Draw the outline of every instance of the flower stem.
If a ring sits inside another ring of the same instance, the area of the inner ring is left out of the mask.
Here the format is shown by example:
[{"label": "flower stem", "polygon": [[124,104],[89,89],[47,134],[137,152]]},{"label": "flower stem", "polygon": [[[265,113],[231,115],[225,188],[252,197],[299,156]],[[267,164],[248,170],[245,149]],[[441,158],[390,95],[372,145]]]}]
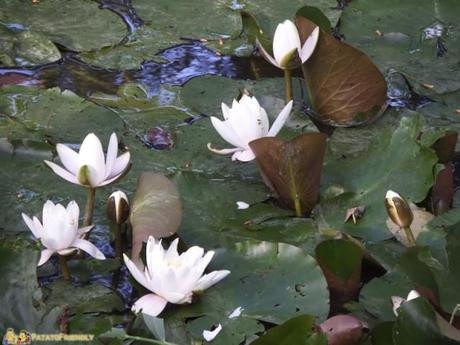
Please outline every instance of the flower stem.
[{"label": "flower stem", "polygon": [[84,226],[88,226],[92,225],[92,221],[94,208],[95,200],[95,195],[96,189],[89,186],[88,190],[87,199],[84,216],[83,225]]},{"label": "flower stem", "polygon": [[410,228],[411,227],[405,227],[404,229],[407,240],[410,247],[416,246],[416,241]]},{"label": "flower stem", "polygon": [[296,215],[298,217],[302,217],[302,214],[301,205],[300,201],[298,197],[297,196],[294,200],[294,203]]},{"label": "flower stem", "polygon": [[290,69],[284,69],[284,74],[285,90],[286,104],[293,99],[292,92],[292,74]]},{"label": "flower stem", "polygon": [[58,255],[60,269],[63,275],[63,278],[66,280],[70,280],[70,272],[67,263],[67,258],[61,255]]},{"label": "flower stem", "polygon": [[154,339],[152,339],[136,336],[127,335],[123,338],[128,339],[130,339],[146,343],[161,345],[176,345],[176,344]]},{"label": "flower stem", "polygon": [[123,255],[122,246],[122,228],[123,224],[116,224],[115,227],[115,241],[116,253],[117,259],[118,257],[121,261]]}]

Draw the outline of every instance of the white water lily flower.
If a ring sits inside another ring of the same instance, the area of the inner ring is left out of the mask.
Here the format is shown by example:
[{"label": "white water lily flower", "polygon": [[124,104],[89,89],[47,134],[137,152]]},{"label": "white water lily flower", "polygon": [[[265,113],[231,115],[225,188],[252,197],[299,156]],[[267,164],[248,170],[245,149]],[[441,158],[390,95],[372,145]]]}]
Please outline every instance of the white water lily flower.
[{"label": "white water lily flower", "polygon": [[223,139],[235,147],[228,149],[214,149],[209,142],[207,148],[215,153],[225,155],[233,153],[232,160],[247,161],[253,160],[255,156],[248,144],[252,141],[264,137],[271,137],[276,136],[286,122],[292,108],[292,100],[283,108],[269,130],[269,121],[265,109],[261,107],[256,98],[252,96],[243,95],[239,102],[234,100],[231,109],[224,103],[222,103],[222,109],[224,122],[215,117],[211,117],[211,121],[214,127]]},{"label": "white water lily flower", "polygon": [[71,201],[66,208],[60,204],[55,204],[48,200],[44,205],[42,213],[42,224],[36,216],[32,219],[23,213],[22,215],[23,219],[36,238],[40,240],[42,244],[46,249],[42,250],[38,266],[43,265],[55,253],[62,255],[68,255],[77,250],[80,249],[97,259],[104,260],[105,256],[99,249],[90,242],[84,239],[85,235],[93,226],[78,229],[79,207],[75,201]]},{"label": "white water lily flower", "polygon": [[167,250],[162,247],[161,240],[157,241],[154,237],[150,236],[147,242],[146,251],[146,267],[141,271],[124,253],[124,261],[129,271],[138,282],[153,293],[144,296],[137,300],[132,307],[132,311],[136,313],[141,311],[152,316],[157,316],[162,312],[168,302],[175,304],[180,304],[191,303],[194,292],[203,291],[226,277],[231,272],[227,270],[214,271],[203,275],[204,271],[214,255],[214,251],[208,251],[205,255],[203,248],[196,246],[191,247],[185,252],[179,255],[177,249],[178,239],[175,239]]},{"label": "white water lily flower", "polygon": [[204,339],[208,342],[212,341],[218,335],[222,329],[222,325],[219,323],[217,327],[212,331],[206,330],[204,330],[202,334]]},{"label": "white water lily flower", "polygon": [[117,157],[118,149],[118,142],[116,134],[112,133],[109,143],[106,157],[99,139],[95,134],[91,133],[85,137],[78,153],[63,144],[57,144],[56,149],[64,168],[52,162],[45,160],[45,163],[59,176],[72,183],[94,188],[109,184],[117,179],[129,168],[130,154],[127,152]]},{"label": "white water lily flower", "polygon": [[421,297],[421,295],[415,290],[411,290],[408,295],[406,299],[403,298],[399,296],[392,296],[391,298],[393,306],[393,311],[396,316],[398,316],[398,310],[402,304],[408,301]]},{"label": "white water lily flower", "polygon": [[299,63],[293,63],[292,58],[296,52],[302,64],[303,63],[308,60],[314,51],[319,37],[319,27],[315,28],[310,35],[302,45],[297,28],[293,22],[289,20],[286,20],[282,23],[278,24],[273,39],[273,57],[266,51],[260,42],[258,42],[258,46],[263,57],[272,64],[277,67],[283,69],[290,69],[298,67]]}]

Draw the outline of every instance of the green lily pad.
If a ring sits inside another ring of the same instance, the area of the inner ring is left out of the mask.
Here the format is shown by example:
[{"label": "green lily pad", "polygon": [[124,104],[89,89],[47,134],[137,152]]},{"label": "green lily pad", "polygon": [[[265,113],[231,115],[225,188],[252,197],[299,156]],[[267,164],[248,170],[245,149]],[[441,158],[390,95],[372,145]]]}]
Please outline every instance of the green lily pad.
[{"label": "green lily pad", "polygon": [[[312,315],[319,320],[324,320],[329,310],[328,295],[325,278],[314,259],[299,248],[287,244],[253,241],[237,242],[231,249],[218,249],[209,269],[229,269],[232,273],[216,286],[205,292],[199,303],[187,307],[183,306],[172,312],[165,317],[165,323],[171,318],[199,317],[187,327],[195,338],[201,338],[202,327],[209,329],[220,322],[224,330],[213,340],[217,344],[234,344],[235,335],[241,340],[243,336],[250,337],[260,330],[260,326],[256,327],[258,321],[264,321],[279,324],[297,315],[308,314]],[[243,308],[241,316],[231,319],[227,318],[238,306]],[[238,320],[253,320],[251,328]],[[200,329],[194,326],[198,321],[200,325]],[[206,317],[206,324],[199,319]],[[223,333],[226,328],[228,333]]]},{"label": "green lily pad", "polygon": [[[427,193],[433,182],[432,168],[437,163],[437,157],[432,149],[420,145],[417,140],[421,129],[422,121],[420,116],[402,118],[399,127],[394,130],[386,129],[373,143],[364,155],[349,159],[339,159],[326,156],[326,161],[323,171],[322,181],[324,188],[335,186],[344,192],[336,196],[324,197],[317,208],[316,212],[322,226],[337,229],[367,240],[376,241],[391,237],[390,232],[386,229],[385,222],[387,218],[386,210],[383,202],[386,192],[391,189],[397,191],[413,202],[419,202],[425,199]],[[356,224],[350,222],[343,223],[347,209],[358,206],[366,206],[366,211]]]},{"label": "green lily pad", "polygon": [[422,298],[417,298],[417,299],[406,302],[399,309],[399,314],[393,328],[393,340],[395,345],[415,344],[428,345],[434,344],[445,345],[453,345],[459,342],[442,334],[436,316],[436,312],[426,299]]},{"label": "green lily pad", "polygon": [[115,44],[121,41],[127,32],[126,27],[121,18],[111,11],[99,9],[97,2],[84,0],[80,1],[64,2],[57,0],[42,1],[36,4],[17,0],[1,0],[0,5],[0,22],[5,25],[23,29],[27,29],[45,35],[50,41],[58,43],[72,50],[78,51],[91,50]]},{"label": "green lily pad", "polygon": [[0,311],[0,333],[4,334],[7,328],[11,327],[18,331],[23,328],[30,332],[53,333],[57,332],[57,320],[62,310],[61,308],[53,308],[43,303],[42,292],[37,283],[36,268],[34,263],[38,262],[38,251],[34,250],[31,246],[23,242],[2,241],[0,244],[0,273],[2,277],[1,287],[2,291],[0,302],[3,307]]},{"label": "green lily pad", "polygon": [[27,66],[50,63],[58,60],[61,58],[61,54],[53,43],[42,34],[26,30],[17,32],[9,29],[0,24],[0,48],[2,52],[0,54],[0,65],[7,66]]},{"label": "green lily pad", "polygon": [[70,282],[62,280],[58,280],[46,286],[49,294],[45,301],[51,306],[67,307],[72,313],[81,308],[87,313],[92,312],[103,312],[108,313],[114,311],[122,311],[125,309],[123,303],[118,295],[110,289],[98,284],[90,284],[79,287],[74,287]]}]

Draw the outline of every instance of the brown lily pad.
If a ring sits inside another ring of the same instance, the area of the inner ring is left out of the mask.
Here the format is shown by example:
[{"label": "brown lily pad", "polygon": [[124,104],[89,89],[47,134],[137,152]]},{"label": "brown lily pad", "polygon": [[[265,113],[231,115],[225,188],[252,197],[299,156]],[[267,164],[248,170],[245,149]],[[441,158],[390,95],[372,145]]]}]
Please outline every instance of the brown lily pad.
[{"label": "brown lily pad", "polygon": [[133,230],[132,259],[137,261],[142,247],[142,243],[147,241],[150,235],[156,238],[161,238],[168,237],[175,234],[181,223],[182,213],[182,205],[180,200],[179,193],[174,183],[162,174],[148,172],[144,172],[139,177],[131,211],[130,220]]},{"label": "brown lily pad", "polygon": [[273,195],[282,205],[296,210],[298,216],[310,212],[317,202],[320,183],[321,172],[324,155],[326,147],[326,135],[319,133],[306,133],[297,137],[291,141],[286,141],[282,139],[273,137],[266,137],[253,141],[249,144],[256,156],[256,160],[260,171],[264,181],[271,190]]},{"label": "brown lily pad", "polygon": [[[386,108],[386,96],[387,86],[384,76],[366,54],[347,44],[339,41],[325,31],[321,31],[315,51],[311,57],[303,65],[304,78],[310,91],[311,101],[314,112],[311,117],[325,124],[338,127],[350,127],[370,123],[381,115]],[[310,34],[315,26],[311,21],[301,16],[296,16],[295,20],[301,40]]]},{"label": "brown lily pad", "polygon": [[360,344],[360,342],[363,337],[365,326],[360,320],[353,316],[349,315],[337,315],[328,319],[320,324],[321,331],[327,335],[329,345],[355,345]]}]

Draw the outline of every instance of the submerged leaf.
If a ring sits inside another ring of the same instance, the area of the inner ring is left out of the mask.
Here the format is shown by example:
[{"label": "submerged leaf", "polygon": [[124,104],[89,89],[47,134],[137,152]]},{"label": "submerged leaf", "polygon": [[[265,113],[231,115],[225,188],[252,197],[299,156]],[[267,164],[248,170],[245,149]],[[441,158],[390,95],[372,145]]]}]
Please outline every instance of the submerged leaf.
[{"label": "submerged leaf", "polygon": [[326,147],[326,135],[319,133],[305,133],[288,142],[281,139],[268,137],[256,140],[250,143],[250,147],[254,151],[258,165],[265,182],[271,190],[274,196],[285,206],[299,210],[303,213],[310,212],[317,202],[323,159]]},{"label": "submerged leaf", "polygon": [[149,172],[144,172],[139,177],[135,195],[134,197],[130,219],[133,231],[132,257],[135,261],[138,257],[142,248],[142,243],[146,241],[150,235],[156,238],[168,237],[174,234],[180,225],[182,216],[182,207],[178,192],[175,184],[163,175]]},{"label": "submerged leaf", "polygon": [[[316,114],[311,115],[317,120],[328,125],[346,127],[368,123],[376,119],[386,108],[386,82],[382,74],[367,55],[353,47],[337,40],[327,32],[321,31],[315,51],[309,60],[304,63],[304,77],[311,94],[311,103]],[[296,22],[301,38],[305,39],[312,31],[315,25],[310,21],[302,16],[296,16]]]}]

